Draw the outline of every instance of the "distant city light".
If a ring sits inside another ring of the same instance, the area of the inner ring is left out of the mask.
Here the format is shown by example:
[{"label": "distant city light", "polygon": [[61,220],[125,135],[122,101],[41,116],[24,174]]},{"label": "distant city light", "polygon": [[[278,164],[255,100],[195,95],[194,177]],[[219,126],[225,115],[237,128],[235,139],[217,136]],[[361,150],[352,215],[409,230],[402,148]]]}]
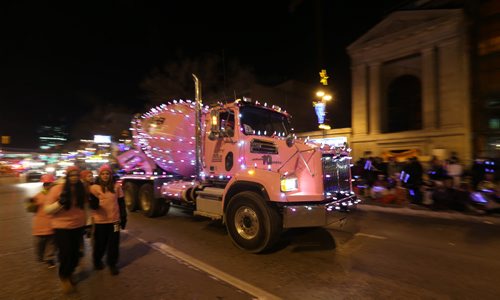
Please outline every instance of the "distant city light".
[{"label": "distant city light", "polygon": [[94,143],[111,143],[111,136],[107,135],[94,135]]}]

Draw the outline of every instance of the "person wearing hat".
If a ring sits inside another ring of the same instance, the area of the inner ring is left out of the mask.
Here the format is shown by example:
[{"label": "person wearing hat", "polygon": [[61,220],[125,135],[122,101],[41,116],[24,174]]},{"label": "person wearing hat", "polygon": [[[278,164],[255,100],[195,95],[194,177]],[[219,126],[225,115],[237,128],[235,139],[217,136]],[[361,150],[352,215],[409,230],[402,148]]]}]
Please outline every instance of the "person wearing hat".
[{"label": "person wearing hat", "polygon": [[95,184],[90,187],[90,208],[93,209],[92,216],[94,222],[93,245],[93,261],[95,270],[100,270],[104,268],[102,259],[106,252],[106,261],[112,275],[117,275],[119,272],[117,265],[119,256],[120,228],[124,229],[127,221],[127,213],[125,208],[124,195],[121,186],[114,180],[111,168],[107,165],[102,165],[99,170],[99,175]]},{"label": "person wearing hat", "polygon": [[43,190],[41,191],[33,197],[29,199],[29,205],[28,207],[29,211],[35,213],[33,218],[32,227],[32,233],[35,239],[35,253],[38,261],[46,263],[50,269],[55,267],[55,254],[54,231],[51,222],[52,216],[46,213],[43,208],[45,204],[47,195],[55,181],[55,177],[50,174],[45,174],[41,176],[40,180],[43,184]]},{"label": "person wearing hat", "polygon": [[56,245],[58,249],[59,269],[58,273],[62,284],[63,292],[68,293],[73,292],[76,282],[72,277],[73,273],[79,262],[80,257],[79,252],[80,241],[86,221],[84,205],[87,200],[84,186],[80,179],[80,171],[76,166],[67,167],[66,174],[66,178],[64,183],[55,186],[48,192],[46,204],[44,208],[47,213],[52,214],[52,225],[54,229]]}]

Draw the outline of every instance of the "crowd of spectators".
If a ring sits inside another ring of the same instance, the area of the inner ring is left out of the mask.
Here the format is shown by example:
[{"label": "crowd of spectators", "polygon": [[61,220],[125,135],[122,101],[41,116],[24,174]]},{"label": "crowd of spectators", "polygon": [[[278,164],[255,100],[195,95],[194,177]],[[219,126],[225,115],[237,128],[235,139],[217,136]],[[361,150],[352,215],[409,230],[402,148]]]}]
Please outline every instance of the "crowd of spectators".
[{"label": "crowd of spectators", "polygon": [[470,168],[466,168],[454,152],[448,159],[442,160],[435,156],[426,162],[422,162],[416,157],[411,157],[403,161],[399,161],[392,155],[385,160],[380,157],[365,157],[358,160],[353,167],[353,175],[356,180],[356,187],[360,195],[382,203],[402,203],[407,202],[428,207],[435,210],[454,210],[466,212],[489,213],[500,213],[500,187],[498,180],[497,160],[476,159]]}]

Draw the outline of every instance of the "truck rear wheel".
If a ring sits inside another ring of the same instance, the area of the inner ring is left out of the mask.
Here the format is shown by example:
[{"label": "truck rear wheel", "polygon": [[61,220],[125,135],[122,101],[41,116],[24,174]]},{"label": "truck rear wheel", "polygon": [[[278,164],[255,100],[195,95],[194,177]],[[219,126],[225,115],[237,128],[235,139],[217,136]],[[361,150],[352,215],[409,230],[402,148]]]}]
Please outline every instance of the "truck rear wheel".
[{"label": "truck rear wheel", "polygon": [[170,202],[162,201],[162,205],[160,210],[158,216],[163,216],[167,214],[170,208]]},{"label": "truck rear wheel", "polygon": [[124,198],[127,209],[131,212],[137,211],[138,207],[138,186],[136,183],[128,181],[129,182],[126,182],[123,189],[124,191]]},{"label": "truck rear wheel", "polygon": [[268,206],[260,195],[254,192],[246,191],[237,194],[231,199],[226,212],[226,227],[231,238],[235,245],[244,250],[253,253],[260,253],[273,247],[279,239],[282,227],[280,216],[276,210]]},{"label": "truck rear wheel", "polygon": [[158,199],[154,197],[153,185],[148,183],[147,184],[143,184],[139,190],[139,200],[141,207],[141,209],[144,215],[151,218],[161,215],[165,204],[163,199]]}]

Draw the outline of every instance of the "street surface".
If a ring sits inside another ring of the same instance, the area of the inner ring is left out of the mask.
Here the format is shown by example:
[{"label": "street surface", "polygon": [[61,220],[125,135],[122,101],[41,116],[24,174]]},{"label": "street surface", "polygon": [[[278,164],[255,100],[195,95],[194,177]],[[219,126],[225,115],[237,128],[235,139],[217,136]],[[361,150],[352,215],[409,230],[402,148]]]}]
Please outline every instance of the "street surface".
[{"label": "street surface", "polygon": [[432,218],[424,215],[414,216],[361,209],[353,213],[344,226],[332,225],[326,228],[300,229],[288,230],[276,251],[260,255],[248,254],[232,245],[224,226],[206,219],[194,217],[188,212],[173,207],[165,217],[149,219],[139,213],[129,213],[128,229],[122,233],[120,266],[121,274],[112,278],[108,270],[94,271],[89,261],[90,241],[86,239],[87,252],[77,272],[78,284],[76,293],[66,297],[62,296],[56,269],[51,270],[35,262],[31,232],[31,214],[24,212],[23,200],[39,188],[39,184],[10,184],[4,181],[0,186],[0,283],[0,299],[200,299],[250,299],[254,298],[311,299],[500,299],[500,262],[498,255],[500,248],[500,222]]}]

